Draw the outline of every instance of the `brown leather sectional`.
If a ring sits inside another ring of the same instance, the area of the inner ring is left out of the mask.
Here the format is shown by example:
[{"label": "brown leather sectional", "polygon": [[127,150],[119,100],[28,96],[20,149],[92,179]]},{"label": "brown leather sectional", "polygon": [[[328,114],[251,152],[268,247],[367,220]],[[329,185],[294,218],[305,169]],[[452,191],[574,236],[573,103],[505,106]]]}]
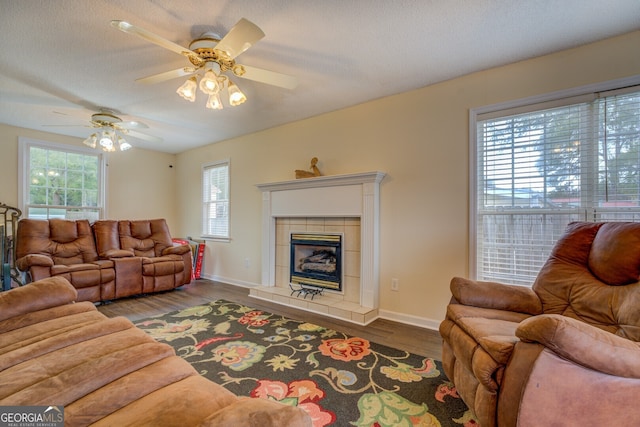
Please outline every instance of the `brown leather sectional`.
[{"label": "brown leather sectional", "polygon": [[259,398],[238,397],[223,387],[203,377],[186,361],[176,355],[172,347],[156,341],[123,317],[109,318],[98,312],[94,304],[87,302],[75,302],[78,292],[64,278],[59,276],[40,280],[0,294],[0,406],[64,406],[64,426],[235,426],[258,427],[310,427],[312,423],[309,415],[301,408]]},{"label": "brown leather sectional", "polygon": [[136,295],[165,291],[190,283],[192,270],[192,254],[189,245],[174,246],[165,219],[139,220],[100,220],[90,224],[88,220],[41,219],[23,219],[18,222],[16,241],[16,267],[27,274],[29,282],[51,277],[63,277],[77,289],[79,301],[101,302]]}]

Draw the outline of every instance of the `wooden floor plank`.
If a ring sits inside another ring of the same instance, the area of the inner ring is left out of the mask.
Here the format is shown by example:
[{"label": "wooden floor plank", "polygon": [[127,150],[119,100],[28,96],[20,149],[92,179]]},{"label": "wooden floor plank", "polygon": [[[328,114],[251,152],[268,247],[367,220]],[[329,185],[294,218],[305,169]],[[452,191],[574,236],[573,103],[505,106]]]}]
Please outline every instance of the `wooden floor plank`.
[{"label": "wooden floor plank", "polygon": [[190,284],[169,292],[122,299],[100,305],[97,309],[109,317],[124,316],[133,321],[205,303],[219,299],[223,299],[294,319],[307,321],[322,326],[365,338],[370,341],[411,352],[416,354],[441,360],[442,340],[437,331],[383,319],[378,319],[366,326],[359,325],[313,313],[254,298],[248,295],[250,289],[204,279],[199,279]]}]

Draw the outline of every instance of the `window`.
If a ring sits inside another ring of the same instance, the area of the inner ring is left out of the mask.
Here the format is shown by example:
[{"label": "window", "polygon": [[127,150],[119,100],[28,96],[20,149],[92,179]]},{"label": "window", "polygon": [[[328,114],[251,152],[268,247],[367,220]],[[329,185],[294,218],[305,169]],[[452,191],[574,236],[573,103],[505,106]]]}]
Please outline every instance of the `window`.
[{"label": "window", "polygon": [[227,239],[229,238],[229,160],[222,161],[203,165],[202,169],[203,209],[202,231],[204,237]]},{"label": "window", "polygon": [[45,219],[52,218],[85,219],[94,221],[105,216],[105,159],[104,154],[78,147],[20,138],[19,143],[20,169],[19,198],[24,217]]},{"label": "window", "polygon": [[531,285],[555,243],[570,221],[640,221],[640,86],[613,91],[592,93],[502,110],[489,111],[471,116],[475,137],[474,163],[476,181],[472,187],[472,269],[477,279],[525,285]]}]

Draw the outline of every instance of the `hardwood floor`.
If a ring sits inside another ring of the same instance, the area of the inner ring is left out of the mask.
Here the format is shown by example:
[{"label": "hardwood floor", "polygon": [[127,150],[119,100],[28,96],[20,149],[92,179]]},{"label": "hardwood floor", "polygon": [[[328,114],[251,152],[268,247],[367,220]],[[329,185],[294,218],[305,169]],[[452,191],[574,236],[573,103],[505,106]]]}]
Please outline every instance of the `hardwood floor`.
[{"label": "hardwood floor", "polygon": [[98,310],[109,317],[123,316],[135,321],[219,299],[223,299],[294,319],[307,321],[322,326],[365,338],[374,342],[440,360],[442,346],[441,337],[437,331],[383,319],[378,319],[366,326],[359,325],[250,297],[248,289],[241,287],[204,279],[200,279],[175,290],[162,293],[118,300],[98,306]]}]

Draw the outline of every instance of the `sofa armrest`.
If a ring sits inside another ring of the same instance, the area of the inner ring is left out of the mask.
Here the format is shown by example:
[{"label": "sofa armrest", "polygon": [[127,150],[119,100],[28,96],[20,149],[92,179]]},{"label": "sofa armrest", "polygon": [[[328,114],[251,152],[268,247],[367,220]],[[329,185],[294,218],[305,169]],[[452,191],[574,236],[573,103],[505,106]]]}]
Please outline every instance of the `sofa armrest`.
[{"label": "sofa armrest", "polygon": [[111,250],[107,250],[101,254],[102,259],[103,258],[122,258],[131,257],[135,256],[134,252],[130,250],[120,249],[109,249]]},{"label": "sofa armrest", "polygon": [[0,321],[27,313],[41,310],[74,302],[77,298],[77,291],[67,280],[61,277],[52,277],[33,282],[29,284],[0,293]]},{"label": "sofa armrest", "polygon": [[176,246],[171,246],[166,248],[162,251],[162,255],[169,255],[173,254],[178,255],[182,255],[186,253],[191,251],[191,250],[190,246],[186,245],[180,245]]},{"label": "sofa armrest", "polygon": [[604,373],[621,377],[640,379],[640,343],[629,340],[575,319],[565,316],[554,314],[537,315],[522,321],[516,331],[516,336],[525,342],[537,342],[548,348],[561,357],[588,368]]},{"label": "sofa armrest", "polygon": [[528,287],[504,284],[495,282],[477,281],[459,277],[455,277],[451,280],[450,287],[453,298],[460,304],[485,308],[517,312],[535,315],[542,313],[542,305],[540,300],[533,290]]},{"label": "sofa armrest", "polygon": [[114,260],[109,259],[107,260],[102,260],[98,259],[100,260],[93,261],[90,263],[96,265],[101,269],[107,269],[114,268]]},{"label": "sofa armrest", "polygon": [[16,260],[16,267],[21,271],[26,271],[33,266],[37,266],[50,267],[54,265],[53,260],[49,257],[44,255],[38,254],[29,254]]}]

